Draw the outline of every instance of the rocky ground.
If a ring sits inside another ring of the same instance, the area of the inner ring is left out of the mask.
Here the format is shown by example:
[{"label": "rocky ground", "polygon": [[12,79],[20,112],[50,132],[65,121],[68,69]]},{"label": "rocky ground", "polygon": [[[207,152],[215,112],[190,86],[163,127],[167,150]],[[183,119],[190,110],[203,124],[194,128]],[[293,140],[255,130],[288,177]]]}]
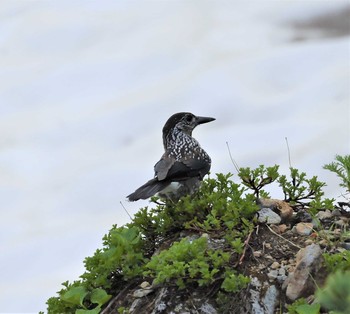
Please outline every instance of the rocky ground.
[{"label": "rocky ground", "polygon": [[[346,208],[347,203],[342,203],[337,209],[332,211],[327,210],[319,211],[314,218],[301,206],[291,207],[288,203],[278,200],[266,200],[262,199],[259,203],[260,209],[257,224],[246,240],[243,254],[232,257],[232,265],[241,272],[250,277],[251,281],[247,288],[220,303],[219,293],[220,283],[216,282],[204,288],[195,285],[180,289],[171,284],[154,285],[146,280],[130,281],[118,295],[111,299],[107,307],[103,310],[102,314],[116,313],[117,308],[122,312],[121,308],[129,309],[124,313],[203,313],[207,314],[226,313],[272,313],[288,313],[287,305],[300,298],[306,298],[308,303],[312,304],[316,287],[323,285],[328,273],[324,261],[323,253],[328,252],[334,253],[350,249],[350,238],[343,235],[348,227],[350,216]],[[206,234],[181,233],[167,241],[165,246],[168,247],[180,237],[208,237],[210,243],[213,247],[224,248],[224,239],[212,238]]]}]

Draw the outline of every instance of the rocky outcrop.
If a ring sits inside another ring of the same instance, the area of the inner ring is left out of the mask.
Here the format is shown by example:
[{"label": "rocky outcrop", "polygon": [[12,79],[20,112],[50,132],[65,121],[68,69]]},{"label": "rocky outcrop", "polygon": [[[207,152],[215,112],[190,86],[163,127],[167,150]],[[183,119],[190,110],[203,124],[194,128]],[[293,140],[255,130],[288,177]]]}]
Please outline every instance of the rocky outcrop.
[{"label": "rocky outcrop", "polygon": [[[275,200],[259,200],[260,211],[257,216],[259,223],[251,233],[246,241],[243,254],[235,258],[236,262],[232,264],[232,268],[250,277],[250,284],[238,293],[234,293],[228,298],[220,299],[220,288],[222,281],[218,280],[205,287],[201,287],[195,284],[180,289],[173,283],[164,283],[160,285],[155,285],[146,280],[129,283],[129,287],[113,298],[102,313],[106,314],[119,312],[123,313],[122,307],[128,310],[124,313],[139,314],[177,313],[182,314],[200,313],[207,314],[252,314],[263,314],[286,313],[286,305],[301,297],[312,298],[317,286],[321,286],[327,274],[324,265],[323,253],[326,244],[322,244],[322,238],[317,238],[317,229],[324,220],[333,225],[337,217],[328,211],[318,213],[319,222],[313,220],[308,213],[296,213],[286,202]],[[195,234],[178,235],[180,238],[185,236],[192,240],[199,236],[207,238],[212,249],[223,249],[225,241],[223,238],[213,238],[208,234]],[[171,239],[175,242],[180,239]],[[168,248],[172,243],[167,243]]]}]

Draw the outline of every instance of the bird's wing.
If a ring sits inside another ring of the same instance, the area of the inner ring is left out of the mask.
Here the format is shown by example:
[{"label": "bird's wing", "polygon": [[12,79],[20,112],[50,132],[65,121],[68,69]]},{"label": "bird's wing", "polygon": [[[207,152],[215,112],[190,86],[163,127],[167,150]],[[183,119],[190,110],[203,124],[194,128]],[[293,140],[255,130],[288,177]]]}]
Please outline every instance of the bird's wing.
[{"label": "bird's wing", "polygon": [[175,159],[173,158],[163,156],[155,165],[154,167],[155,175],[158,179],[160,181],[165,179],[166,178],[170,168],[174,165],[175,161]]},{"label": "bird's wing", "polygon": [[181,160],[177,161],[173,158],[166,158],[164,157],[154,166],[155,174],[159,180],[172,179],[178,179],[198,176],[203,177],[209,172],[210,168],[210,164],[202,159],[199,160],[195,159],[186,159],[182,158]]}]

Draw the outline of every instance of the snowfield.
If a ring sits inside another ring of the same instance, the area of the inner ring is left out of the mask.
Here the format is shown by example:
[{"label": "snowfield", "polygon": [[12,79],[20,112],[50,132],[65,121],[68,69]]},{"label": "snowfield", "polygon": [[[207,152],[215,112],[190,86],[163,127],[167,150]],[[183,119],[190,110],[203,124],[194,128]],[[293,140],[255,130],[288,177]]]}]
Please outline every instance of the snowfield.
[{"label": "snowfield", "polygon": [[[228,141],[234,160],[242,167],[281,164],[281,172],[287,173],[289,165],[285,138],[288,138],[293,166],[327,183],[326,196],[341,198],[338,178],[321,167],[334,159],[335,154],[350,154],[350,48],[348,19],[350,10],[349,1],[214,2],[206,1],[140,2],[92,1],[20,1],[2,0],[0,11],[0,201],[1,216],[0,297],[1,312],[29,313],[46,309],[45,301],[59,290],[63,281],[77,279],[83,272],[83,259],[102,246],[101,238],[115,224],[122,225],[130,219],[120,203],[132,214],[149,202],[128,203],[124,198],[153,176],[153,166],[162,154],[161,129],[170,115],[184,110],[199,115],[216,117],[216,121],[196,128],[194,135],[212,158],[212,173],[234,171],[227,149]],[[277,189],[273,197],[283,197]]]}]

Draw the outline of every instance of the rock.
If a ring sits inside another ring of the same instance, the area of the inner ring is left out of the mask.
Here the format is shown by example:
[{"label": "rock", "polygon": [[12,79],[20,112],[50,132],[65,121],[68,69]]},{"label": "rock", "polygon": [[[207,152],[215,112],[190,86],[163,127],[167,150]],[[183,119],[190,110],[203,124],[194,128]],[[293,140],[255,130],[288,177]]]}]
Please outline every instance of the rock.
[{"label": "rock", "polygon": [[336,209],[332,211],[332,215],[333,217],[337,217],[341,216],[341,213],[339,209]]},{"label": "rock", "polygon": [[272,268],[270,269],[277,269],[281,266],[280,265],[278,262],[273,262],[270,267]]},{"label": "rock", "polygon": [[129,310],[130,313],[134,313],[136,308],[138,307],[141,302],[142,301],[138,298],[136,299],[135,299],[129,309]]},{"label": "rock", "polygon": [[155,290],[153,289],[139,289],[134,291],[133,296],[135,298],[141,298],[148,295],[149,294]]},{"label": "rock", "polygon": [[272,247],[270,243],[265,243],[264,245],[266,249],[272,249]]},{"label": "rock", "polygon": [[262,209],[258,211],[258,220],[260,223],[275,224],[279,224],[281,221],[281,217],[269,208],[262,208]]},{"label": "rock", "polygon": [[343,228],[349,225],[349,221],[348,218],[342,217],[340,217],[342,218],[336,221],[335,220],[335,224],[336,224],[341,227]]},{"label": "rock", "polygon": [[263,313],[269,314],[273,314],[274,313],[277,302],[277,300],[279,293],[275,286],[273,285],[267,289],[267,290],[265,295],[263,299],[263,306],[265,310]]},{"label": "rock", "polygon": [[271,270],[267,273],[267,277],[272,281],[276,279],[278,275],[278,270]]},{"label": "rock", "polygon": [[155,300],[154,307],[154,309],[152,313],[154,312],[155,313],[160,312],[165,310],[167,306],[163,300],[167,294],[168,292],[167,288],[163,287],[164,288],[161,288]]},{"label": "rock", "polygon": [[262,208],[268,208],[278,212],[283,221],[289,221],[291,218],[293,214],[293,210],[291,206],[286,202],[281,200],[260,198],[257,202],[261,209]]},{"label": "rock", "polygon": [[261,304],[261,298],[260,293],[262,288],[262,284],[259,280],[258,278],[254,277],[252,279],[251,277],[251,282],[250,284],[251,288],[249,291],[250,295],[250,299],[249,303],[251,304],[251,313],[255,314],[264,313],[264,310]]},{"label": "rock", "polygon": [[327,211],[319,211],[316,215],[317,218],[321,220],[323,220],[328,219],[332,217],[332,214],[330,210],[325,210]]},{"label": "rock", "polygon": [[311,234],[313,229],[313,224],[311,223],[305,223],[301,222],[299,223],[293,227],[293,231],[298,234],[306,236]]},{"label": "rock", "polygon": [[254,257],[261,257],[262,256],[262,252],[260,251],[254,251],[253,253]]},{"label": "rock", "polygon": [[278,274],[279,272],[279,276],[286,276],[286,271],[285,266],[283,266],[279,269]]},{"label": "rock", "polygon": [[294,219],[295,223],[302,222],[307,223],[305,222],[310,222],[314,219],[313,218],[310,213],[309,213],[304,210],[302,210],[298,212],[297,213]]},{"label": "rock", "polygon": [[291,301],[295,301],[297,299],[301,297],[306,297],[312,294],[315,289],[315,285],[314,281],[317,274],[321,267],[323,259],[322,252],[320,246],[316,244],[312,244],[302,249],[297,253],[296,260],[296,266],[293,273],[289,275],[284,284],[286,287],[286,295]]},{"label": "rock", "polygon": [[262,284],[261,283],[258,278],[254,277],[250,279],[252,280],[251,281],[250,285],[251,289],[249,289],[250,296],[250,300],[249,302],[251,305],[251,313],[255,314],[264,313],[264,310],[261,304],[260,303],[260,292]]},{"label": "rock", "polygon": [[261,270],[259,271],[266,269],[266,265],[265,264],[262,264],[258,265],[258,270]]},{"label": "rock", "polygon": [[141,283],[140,286],[142,289],[146,289],[150,287],[150,283],[146,281],[145,281]]},{"label": "rock", "polygon": [[283,233],[288,229],[287,225],[283,224],[282,224],[278,226],[278,233],[282,234]]},{"label": "rock", "polygon": [[201,305],[200,309],[200,313],[207,314],[216,314],[218,313],[216,309],[210,304],[206,302],[205,303]]},{"label": "rock", "polygon": [[138,289],[133,292],[133,297],[136,298],[141,298],[148,295],[149,294],[154,291],[154,287],[153,289],[149,282],[145,281],[140,284],[141,289]]},{"label": "rock", "polygon": [[[251,309],[248,313],[257,314],[265,313],[269,314],[273,314],[276,306],[279,293],[275,286],[260,282],[258,278],[253,277],[250,284],[251,288],[249,291],[250,293],[250,297],[249,304],[251,305]],[[262,296],[263,291],[266,291],[264,296]]]},{"label": "rock", "polygon": [[287,277],[286,274],[286,270],[284,266],[282,267],[278,270],[278,272],[277,281],[281,284],[285,281]]}]

